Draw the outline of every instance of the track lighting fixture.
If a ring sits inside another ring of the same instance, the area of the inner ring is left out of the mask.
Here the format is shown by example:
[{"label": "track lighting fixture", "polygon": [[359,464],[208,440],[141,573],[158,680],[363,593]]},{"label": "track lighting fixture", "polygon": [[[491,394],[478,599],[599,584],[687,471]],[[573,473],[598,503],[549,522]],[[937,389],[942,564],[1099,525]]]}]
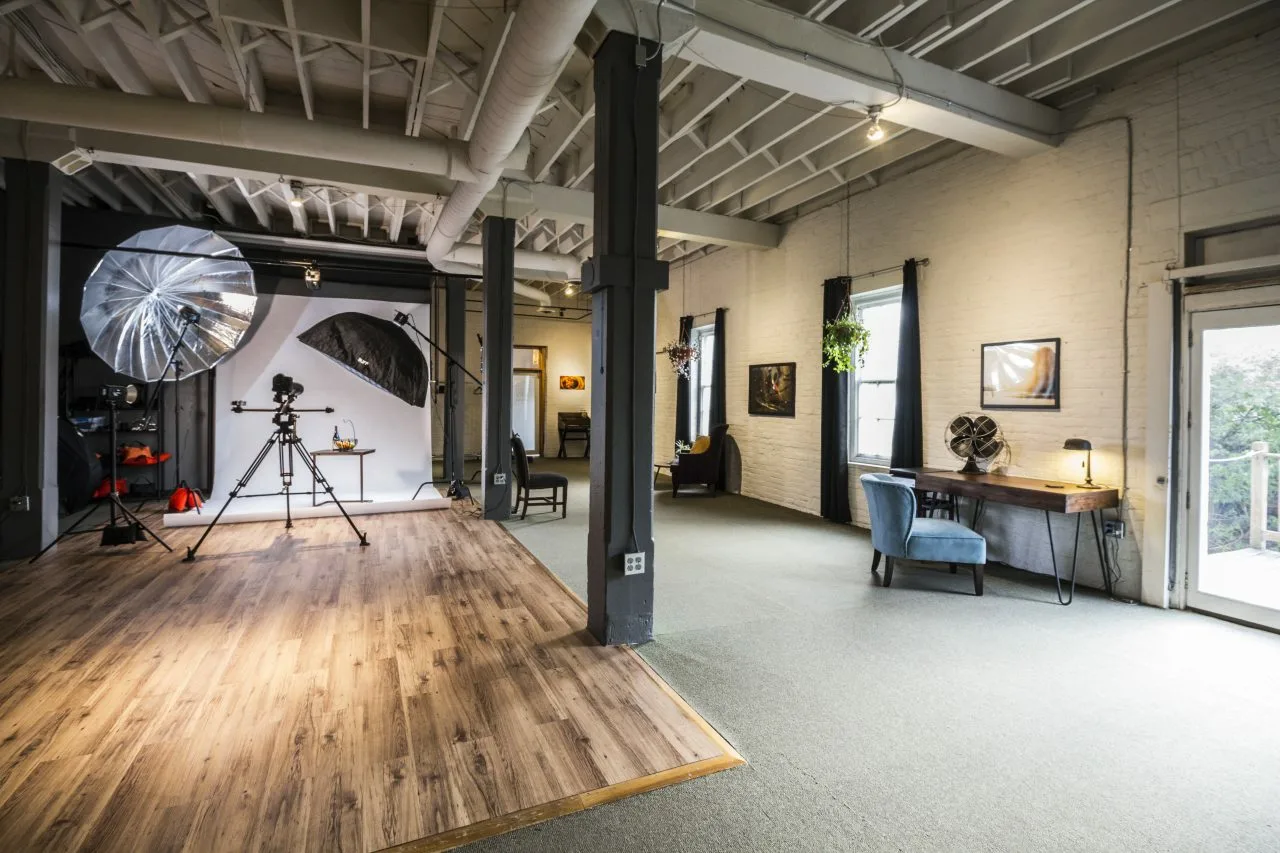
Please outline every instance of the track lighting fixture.
[{"label": "track lighting fixture", "polygon": [[304,188],[300,181],[292,181],[288,184],[290,192],[288,204],[295,208],[302,208],[305,204],[305,200],[303,196]]}]

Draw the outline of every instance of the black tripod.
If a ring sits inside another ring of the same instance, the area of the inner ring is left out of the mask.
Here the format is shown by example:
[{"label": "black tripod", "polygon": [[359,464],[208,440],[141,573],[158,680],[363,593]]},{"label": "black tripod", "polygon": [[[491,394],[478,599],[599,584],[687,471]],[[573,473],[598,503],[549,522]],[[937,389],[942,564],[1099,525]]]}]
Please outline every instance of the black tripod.
[{"label": "black tripod", "polygon": [[134,543],[145,540],[147,534],[169,551],[174,550],[122,503],[118,489],[118,401],[106,398],[110,436],[110,490],[107,498],[109,510],[109,521],[103,526],[83,530],[77,529],[99,508],[95,503],[84,514],[28,562],[33,563],[59,542],[69,536],[101,531],[101,546],[110,546]]},{"label": "black tripod", "polygon": [[[455,367],[464,374],[483,387],[483,383],[460,362],[439,346],[417,327],[412,317],[405,313],[397,311],[393,319],[398,324],[410,330],[420,339],[445,358],[451,367]],[[466,482],[464,470],[451,471],[445,470],[446,479],[442,481],[428,479],[419,485],[411,500],[415,500],[423,488],[440,484],[448,483],[448,496],[465,500],[471,498],[470,489]],[[450,415],[456,403],[457,395],[461,395],[461,378],[455,376],[451,368],[447,375],[445,428],[446,434],[446,443],[453,441],[462,441],[461,436],[453,436],[449,434]],[[449,468],[449,460],[445,458],[445,468]]]},{"label": "black tripod", "polygon": [[[292,528],[290,490],[293,479],[294,446],[298,448],[304,464],[315,480],[338,508],[356,535],[361,546],[369,546],[366,533],[361,532],[334,493],[333,489],[296,433],[298,413],[311,412],[333,413],[332,406],[321,409],[295,409],[292,405],[297,393],[276,389],[274,400],[277,404],[274,409],[244,407],[243,401],[234,402],[232,408],[234,413],[253,412],[270,412],[276,427],[214,518],[194,545],[189,547],[184,562],[194,561],[197,552],[231,503],[239,496],[273,448],[277,450],[282,489],[278,494],[285,495],[286,509],[286,529]],[[301,386],[295,385],[296,392],[301,392]]]}]

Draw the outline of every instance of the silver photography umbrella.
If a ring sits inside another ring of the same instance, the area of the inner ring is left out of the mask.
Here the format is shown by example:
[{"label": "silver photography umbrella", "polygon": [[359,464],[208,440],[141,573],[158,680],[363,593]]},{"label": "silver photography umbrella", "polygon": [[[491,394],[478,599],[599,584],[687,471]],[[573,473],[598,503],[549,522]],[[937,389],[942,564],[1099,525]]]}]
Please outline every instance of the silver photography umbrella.
[{"label": "silver photography umbrella", "polygon": [[237,247],[208,230],[180,226],[141,231],[104,255],[85,283],[81,314],[82,324],[92,350],[116,371],[144,382],[175,379],[175,372],[166,373],[170,352],[188,324],[181,354],[184,378],[211,368],[233,351],[250,325],[257,300],[253,273]]}]

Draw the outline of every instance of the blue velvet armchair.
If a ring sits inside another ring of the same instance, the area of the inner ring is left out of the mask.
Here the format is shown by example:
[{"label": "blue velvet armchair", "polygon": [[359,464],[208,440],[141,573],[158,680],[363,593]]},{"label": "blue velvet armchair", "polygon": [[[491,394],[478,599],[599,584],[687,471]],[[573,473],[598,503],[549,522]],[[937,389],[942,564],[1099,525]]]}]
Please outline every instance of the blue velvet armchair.
[{"label": "blue velvet armchair", "polygon": [[891,583],[895,559],[949,563],[953,574],[959,563],[973,566],[975,595],[983,595],[983,568],[986,561],[986,543],[982,536],[957,522],[943,519],[917,518],[916,496],[910,482],[889,474],[864,474],[860,479],[869,507],[874,552],[872,566],[873,573],[877,569],[882,555],[886,559],[882,585],[887,588]]}]

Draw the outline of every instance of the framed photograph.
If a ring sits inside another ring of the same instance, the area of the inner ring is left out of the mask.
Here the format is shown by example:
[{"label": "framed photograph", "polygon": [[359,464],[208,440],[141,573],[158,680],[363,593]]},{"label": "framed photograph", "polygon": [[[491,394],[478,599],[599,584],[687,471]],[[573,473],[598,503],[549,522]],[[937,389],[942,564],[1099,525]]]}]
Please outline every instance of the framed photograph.
[{"label": "framed photograph", "polygon": [[1060,338],[1040,339],[984,344],[982,348],[981,379],[981,409],[1030,409],[1059,410],[1061,406],[1060,395]]},{"label": "framed photograph", "polygon": [[748,415],[783,417],[795,417],[796,386],[795,382],[796,362],[749,365],[748,395]]},{"label": "framed photograph", "polygon": [[559,386],[561,390],[570,390],[577,391],[586,390],[586,383],[585,376],[573,376],[563,375],[559,377]]}]

